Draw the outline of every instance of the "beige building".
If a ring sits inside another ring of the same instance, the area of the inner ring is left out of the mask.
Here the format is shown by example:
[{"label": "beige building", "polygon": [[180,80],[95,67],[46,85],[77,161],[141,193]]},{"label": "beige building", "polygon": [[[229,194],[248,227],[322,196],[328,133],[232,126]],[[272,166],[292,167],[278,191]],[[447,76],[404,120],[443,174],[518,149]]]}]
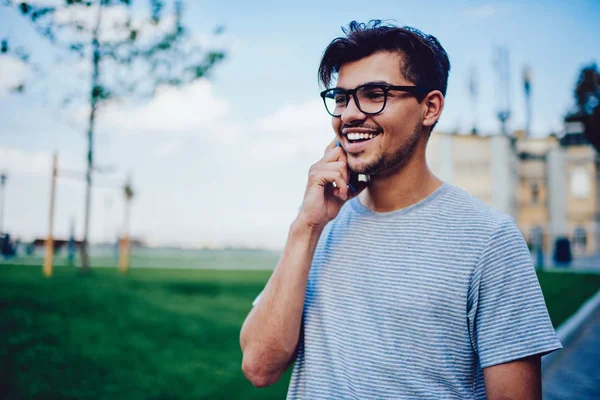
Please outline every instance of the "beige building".
[{"label": "beige building", "polygon": [[427,148],[427,156],[428,162],[433,171],[442,179],[462,188],[501,212],[511,215],[515,215],[518,202],[515,189],[518,179],[518,165],[511,138],[504,136],[489,136],[449,134],[433,132]]},{"label": "beige building", "polygon": [[560,139],[553,136],[545,138],[525,138],[518,132],[515,138],[498,135],[487,136],[433,133],[428,146],[427,157],[432,170],[443,179],[460,187],[500,211],[514,217],[523,235],[531,246],[542,244],[547,253],[551,252],[556,238],[567,237],[571,240],[573,253],[577,255],[591,254],[600,250],[600,158],[593,148],[584,139],[579,127],[567,126],[565,135]]},{"label": "beige building", "polygon": [[567,124],[565,134],[560,140],[560,146],[549,153],[548,167],[550,171],[549,180],[550,197],[549,201],[550,211],[550,224],[549,235],[566,236],[571,239],[574,254],[588,254],[600,251],[600,156],[585,139],[582,133],[582,127],[577,124]]},{"label": "beige building", "polygon": [[559,140],[553,136],[542,138],[524,138],[518,134],[515,144],[518,160],[519,178],[518,189],[518,204],[517,211],[514,216],[521,231],[528,243],[534,247],[541,243],[546,250],[552,247],[553,238],[549,235],[550,225],[549,194],[548,155],[550,151],[559,147]]}]

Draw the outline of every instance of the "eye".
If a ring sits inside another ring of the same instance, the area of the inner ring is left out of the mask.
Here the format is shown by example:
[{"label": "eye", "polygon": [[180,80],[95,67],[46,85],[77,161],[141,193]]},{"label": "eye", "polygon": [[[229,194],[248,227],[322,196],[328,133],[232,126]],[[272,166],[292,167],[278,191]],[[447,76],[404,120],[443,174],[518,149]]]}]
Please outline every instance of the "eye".
[{"label": "eye", "polygon": [[366,95],[371,99],[378,99],[383,98],[383,93],[381,92],[370,92]]},{"label": "eye", "polygon": [[385,93],[384,92],[381,88],[373,87],[366,87],[360,91],[359,96],[364,99],[372,102],[383,101],[385,97]]},{"label": "eye", "polygon": [[344,94],[336,94],[334,97],[335,103],[339,105],[345,104],[346,102],[346,98]]}]

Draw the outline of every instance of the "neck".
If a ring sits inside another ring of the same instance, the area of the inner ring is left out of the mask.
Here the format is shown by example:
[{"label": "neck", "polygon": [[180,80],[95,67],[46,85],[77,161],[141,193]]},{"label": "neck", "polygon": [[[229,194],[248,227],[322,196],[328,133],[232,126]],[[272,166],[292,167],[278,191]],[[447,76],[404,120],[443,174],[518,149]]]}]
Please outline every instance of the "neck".
[{"label": "neck", "polygon": [[426,198],[441,186],[444,183],[431,172],[426,162],[425,151],[424,146],[419,148],[413,155],[412,159],[400,169],[389,174],[377,175],[371,176],[369,185],[359,196],[360,202],[366,207],[374,211],[381,212],[390,212],[408,207]]}]

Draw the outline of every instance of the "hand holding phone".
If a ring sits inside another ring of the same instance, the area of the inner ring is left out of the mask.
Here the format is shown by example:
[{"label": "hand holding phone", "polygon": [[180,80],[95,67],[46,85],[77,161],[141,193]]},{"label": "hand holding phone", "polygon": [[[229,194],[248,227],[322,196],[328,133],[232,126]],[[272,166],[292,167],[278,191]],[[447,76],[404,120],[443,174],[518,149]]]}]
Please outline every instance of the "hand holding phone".
[{"label": "hand holding phone", "polygon": [[331,220],[336,217],[344,203],[349,199],[358,195],[367,185],[367,181],[363,175],[362,179],[359,175],[352,174],[348,168],[346,153],[337,140],[333,140],[326,149],[324,157],[316,163],[312,165],[309,172],[308,181],[302,205],[298,219],[301,223],[314,228],[322,228]]}]

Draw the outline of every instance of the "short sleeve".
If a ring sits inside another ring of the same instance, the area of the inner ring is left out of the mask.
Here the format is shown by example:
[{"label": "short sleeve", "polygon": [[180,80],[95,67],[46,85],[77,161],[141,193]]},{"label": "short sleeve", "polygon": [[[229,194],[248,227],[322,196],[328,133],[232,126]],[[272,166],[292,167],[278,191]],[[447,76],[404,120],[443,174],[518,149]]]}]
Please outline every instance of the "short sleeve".
[{"label": "short sleeve", "polygon": [[530,253],[522,236],[513,221],[507,217],[496,229],[488,241],[474,270],[469,290],[468,311],[469,327],[472,345],[478,356],[481,368],[487,367],[538,354],[545,354],[563,348],[551,323]]}]

